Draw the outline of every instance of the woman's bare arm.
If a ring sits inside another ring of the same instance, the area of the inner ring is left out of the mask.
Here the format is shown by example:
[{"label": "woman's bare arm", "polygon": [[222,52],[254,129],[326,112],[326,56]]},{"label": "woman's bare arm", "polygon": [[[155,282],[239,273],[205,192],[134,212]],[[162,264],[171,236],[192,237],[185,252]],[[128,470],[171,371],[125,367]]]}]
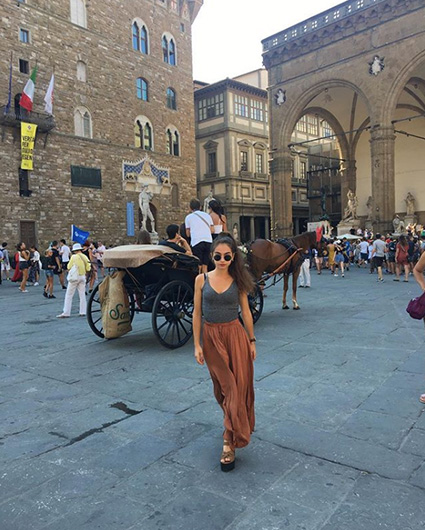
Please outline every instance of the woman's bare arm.
[{"label": "woman's bare arm", "polygon": [[202,289],[204,282],[204,277],[202,274],[197,276],[195,283],[194,303],[193,318],[193,327],[194,349],[195,349],[194,354],[197,362],[202,365],[204,362],[203,352],[201,344],[201,336],[202,314]]},{"label": "woman's bare arm", "polygon": [[[249,305],[247,293],[244,293],[239,296],[239,300],[242,316],[243,322],[249,339],[255,339],[254,331],[254,327],[252,315]],[[256,346],[255,341],[250,343],[252,359],[255,360],[256,358]]]}]

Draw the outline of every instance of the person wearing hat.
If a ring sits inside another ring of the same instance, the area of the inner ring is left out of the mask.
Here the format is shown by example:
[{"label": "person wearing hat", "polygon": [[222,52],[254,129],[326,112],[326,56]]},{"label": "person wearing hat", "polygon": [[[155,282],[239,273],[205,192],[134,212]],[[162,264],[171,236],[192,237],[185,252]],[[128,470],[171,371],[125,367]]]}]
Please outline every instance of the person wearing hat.
[{"label": "person wearing hat", "polygon": [[80,302],[80,307],[79,312],[80,316],[86,316],[86,297],[85,293],[86,277],[86,273],[90,271],[91,267],[90,261],[82,252],[83,248],[79,243],[75,243],[72,248],[72,256],[68,264],[68,270],[69,272],[74,265],[78,268],[78,281],[68,281],[67,289],[66,291],[63,312],[56,318],[66,318],[70,317],[72,304],[72,300],[76,290],[78,290]]},{"label": "person wearing hat", "polygon": [[344,277],[344,261],[343,248],[341,240],[337,239],[334,244],[335,254],[334,261],[335,265],[335,269],[334,276],[338,277],[338,267],[341,271],[341,277]]}]

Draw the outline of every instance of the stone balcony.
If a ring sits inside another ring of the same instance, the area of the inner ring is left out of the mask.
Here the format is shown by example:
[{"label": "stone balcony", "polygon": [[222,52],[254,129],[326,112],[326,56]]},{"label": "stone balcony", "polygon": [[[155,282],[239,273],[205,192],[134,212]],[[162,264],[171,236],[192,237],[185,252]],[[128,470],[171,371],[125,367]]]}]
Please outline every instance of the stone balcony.
[{"label": "stone balcony", "polygon": [[38,131],[42,133],[48,133],[56,127],[54,117],[45,113],[35,112],[29,112],[22,108],[17,109],[11,106],[6,112],[6,106],[0,106],[0,125],[18,128],[20,127],[21,122],[27,122],[32,123],[38,126]]}]

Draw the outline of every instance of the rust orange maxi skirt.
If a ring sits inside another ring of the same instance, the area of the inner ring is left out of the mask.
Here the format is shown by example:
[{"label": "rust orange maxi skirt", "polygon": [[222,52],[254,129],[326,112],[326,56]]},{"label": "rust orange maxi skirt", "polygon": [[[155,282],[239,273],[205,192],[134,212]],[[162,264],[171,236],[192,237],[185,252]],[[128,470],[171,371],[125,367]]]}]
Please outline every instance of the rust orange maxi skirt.
[{"label": "rust orange maxi skirt", "polygon": [[245,331],[238,319],[223,323],[215,323],[203,322],[203,354],[212,379],[215,397],[224,412],[224,439],[230,442],[231,448],[241,448],[248,444],[255,425],[254,398],[254,389],[253,378],[254,372],[249,340]]}]

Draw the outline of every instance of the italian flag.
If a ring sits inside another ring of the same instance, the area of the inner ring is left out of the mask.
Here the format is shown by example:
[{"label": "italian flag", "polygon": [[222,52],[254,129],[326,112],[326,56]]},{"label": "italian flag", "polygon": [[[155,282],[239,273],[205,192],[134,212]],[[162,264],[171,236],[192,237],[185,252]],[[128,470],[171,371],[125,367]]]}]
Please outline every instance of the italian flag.
[{"label": "italian flag", "polygon": [[37,71],[37,67],[34,67],[30,77],[25,86],[20,100],[20,106],[24,108],[30,112],[32,110],[34,98],[35,84],[36,77]]}]

